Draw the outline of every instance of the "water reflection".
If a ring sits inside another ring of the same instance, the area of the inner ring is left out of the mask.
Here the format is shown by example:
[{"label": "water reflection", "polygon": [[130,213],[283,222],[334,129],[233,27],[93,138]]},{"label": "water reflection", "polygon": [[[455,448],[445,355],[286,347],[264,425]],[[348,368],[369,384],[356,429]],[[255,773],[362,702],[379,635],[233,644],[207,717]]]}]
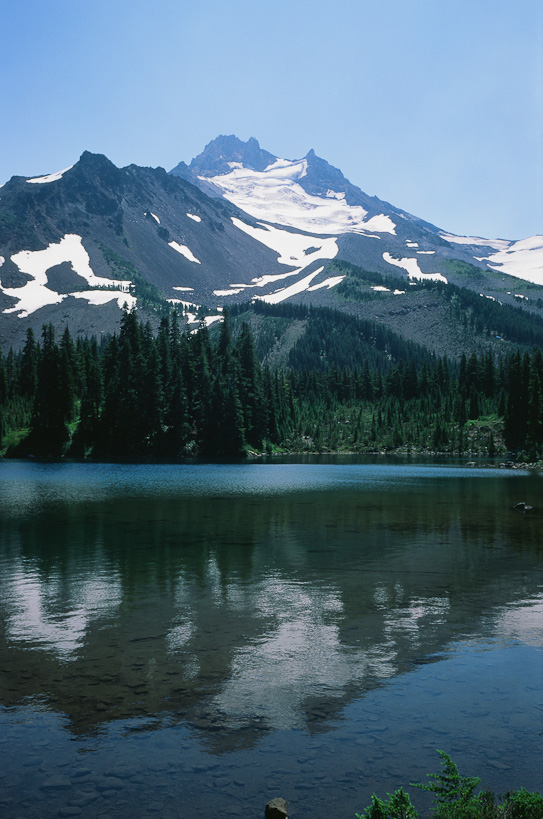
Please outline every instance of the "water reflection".
[{"label": "water reflection", "polygon": [[12,581],[2,589],[6,603],[6,633],[9,640],[24,643],[30,647],[40,647],[53,652],[63,661],[76,660],[78,649],[82,646],[91,621],[99,619],[105,614],[111,613],[120,603],[120,584],[114,576],[81,579],[65,584],[62,578],[55,575],[41,580],[34,571],[25,572],[20,565],[14,573]]},{"label": "water reflection", "polygon": [[[290,729],[322,730],[355,698],[430,658],[444,657],[451,640],[481,635],[543,645],[539,622],[542,548],[539,516],[518,516],[511,508],[520,496],[534,505],[541,481],[533,476],[507,478],[497,473],[482,476],[447,470],[409,470],[317,467],[318,474],[303,466],[298,487],[291,473],[281,493],[281,473],[272,467],[207,467],[202,471],[170,467],[158,473],[137,467],[92,468],[37,468],[37,480],[22,493],[17,487],[33,473],[15,464],[15,481],[2,484],[0,666],[9,673],[0,701],[9,708],[36,697],[65,713],[74,734],[92,733],[111,721],[141,718],[151,727],[182,722],[202,733],[211,750],[220,751],[251,746],[266,732]],[[152,476],[148,494],[142,490],[145,475]]]}]

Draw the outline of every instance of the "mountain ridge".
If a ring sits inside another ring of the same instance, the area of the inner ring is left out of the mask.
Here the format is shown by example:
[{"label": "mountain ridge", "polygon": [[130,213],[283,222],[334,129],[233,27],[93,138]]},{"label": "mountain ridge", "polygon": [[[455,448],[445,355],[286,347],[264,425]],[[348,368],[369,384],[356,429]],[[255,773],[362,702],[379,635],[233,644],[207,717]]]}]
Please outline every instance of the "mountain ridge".
[{"label": "mountain ridge", "polygon": [[[171,170],[133,165],[118,169],[106,156],[85,151],[72,167],[41,177],[12,177],[0,191],[0,344],[20,346],[27,325],[38,330],[43,323],[70,324],[76,334],[104,334],[117,329],[123,303],[156,313],[177,305],[193,327],[203,315],[209,323],[219,320],[222,307],[252,298],[275,303],[298,300],[364,314],[368,310],[367,295],[381,298],[380,320],[386,322],[402,311],[412,311],[415,283],[435,280],[465,286],[489,298],[513,305],[521,299],[526,310],[539,314],[543,289],[525,279],[543,280],[543,240],[536,236],[519,242],[458,237],[362,191],[312,149],[301,160],[284,160],[265,150],[253,136],[245,142],[232,134],[214,138],[188,166],[184,161]],[[335,261],[345,261],[377,275],[395,277],[397,285],[390,289],[369,283],[336,289],[351,273],[332,269]]]}]

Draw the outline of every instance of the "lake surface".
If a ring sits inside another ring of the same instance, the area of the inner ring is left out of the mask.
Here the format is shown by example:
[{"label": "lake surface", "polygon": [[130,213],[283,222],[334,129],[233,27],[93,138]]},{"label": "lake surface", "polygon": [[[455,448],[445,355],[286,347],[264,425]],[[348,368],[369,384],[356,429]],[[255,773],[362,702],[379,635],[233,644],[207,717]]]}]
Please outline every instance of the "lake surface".
[{"label": "lake surface", "polygon": [[[368,803],[374,791],[382,795],[440,768],[436,748],[447,750],[465,775],[477,775],[498,793],[521,786],[543,791],[543,552],[542,476],[534,472],[332,458],[316,463],[272,463],[225,465],[113,465],[0,462],[0,816],[17,817],[262,817],[267,800],[283,795],[294,818],[350,819]],[[524,515],[511,509],[520,500],[537,508]],[[427,805],[425,794],[408,787],[418,807]]]}]

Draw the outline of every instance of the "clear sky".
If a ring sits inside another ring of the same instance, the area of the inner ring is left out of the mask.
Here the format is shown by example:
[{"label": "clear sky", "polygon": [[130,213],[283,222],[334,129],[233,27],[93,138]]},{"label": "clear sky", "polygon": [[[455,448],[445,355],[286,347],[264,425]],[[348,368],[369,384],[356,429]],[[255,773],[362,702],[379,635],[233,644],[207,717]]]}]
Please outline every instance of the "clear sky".
[{"label": "clear sky", "polygon": [[29,176],[57,171],[73,163],[85,149],[106,154],[117,165],[135,164],[173,168],[181,159],[188,162],[216,135],[234,133],[244,140],[254,135],[263,147],[282,158],[299,158],[312,148],[364,190],[454,233],[515,239],[543,232],[543,4],[538,0],[148,0],[3,0],[1,5],[2,35],[0,51],[0,185],[15,174]]}]

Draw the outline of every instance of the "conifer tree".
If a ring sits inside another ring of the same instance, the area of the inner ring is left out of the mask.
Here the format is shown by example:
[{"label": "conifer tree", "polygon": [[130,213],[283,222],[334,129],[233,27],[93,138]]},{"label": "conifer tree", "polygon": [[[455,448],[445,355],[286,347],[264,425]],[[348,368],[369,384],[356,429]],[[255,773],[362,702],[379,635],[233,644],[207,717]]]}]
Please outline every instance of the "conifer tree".
[{"label": "conifer tree", "polygon": [[237,357],[239,362],[239,397],[243,414],[243,422],[246,439],[249,445],[261,450],[267,426],[266,410],[262,391],[260,367],[256,355],[253,337],[248,325],[244,321],[236,348]]},{"label": "conifer tree", "polygon": [[532,366],[530,377],[526,432],[525,444],[531,458],[535,460],[540,452],[543,442],[543,393],[541,381],[536,366]]},{"label": "conifer tree", "polygon": [[39,454],[54,456],[59,455],[68,438],[68,431],[65,423],[70,418],[72,408],[67,400],[64,391],[64,385],[60,351],[55,341],[55,333],[52,323],[43,327],[41,351],[38,364],[38,378],[31,426],[30,441],[32,450]]},{"label": "conifer tree", "polygon": [[22,354],[18,380],[18,392],[23,398],[33,399],[36,391],[37,383],[37,371],[38,351],[33,330],[29,326],[26,333],[26,338]]}]

